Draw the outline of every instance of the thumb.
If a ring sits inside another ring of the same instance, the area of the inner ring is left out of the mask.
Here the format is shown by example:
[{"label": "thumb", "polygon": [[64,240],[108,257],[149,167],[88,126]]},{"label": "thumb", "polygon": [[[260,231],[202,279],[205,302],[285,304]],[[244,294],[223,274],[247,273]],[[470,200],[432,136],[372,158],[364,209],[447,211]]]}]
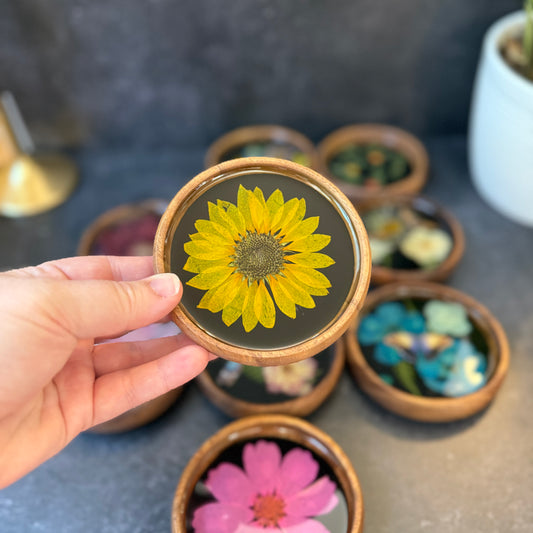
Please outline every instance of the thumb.
[{"label": "thumb", "polygon": [[179,302],[182,292],[181,283],[175,274],[166,273],[157,275],[138,281],[122,282],[102,280],[65,281],[47,280],[48,291],[53,290],[53,298],[45,298],[44,304],[49,306],[55,323],[60,325],[78,339],[117,336],[127,331],[139,328],[157,321],[167,315]]}]

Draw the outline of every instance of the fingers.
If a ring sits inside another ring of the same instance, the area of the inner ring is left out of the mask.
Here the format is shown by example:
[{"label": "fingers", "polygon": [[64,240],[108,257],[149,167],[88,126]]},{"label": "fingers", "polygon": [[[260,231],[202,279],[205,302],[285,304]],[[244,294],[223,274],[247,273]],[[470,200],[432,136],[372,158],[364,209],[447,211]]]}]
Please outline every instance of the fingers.
[{"label": "fingers", "polygon": [[196,345],[192,344],[184,346],[176,351],[160,358],[129,369],[120,370],[101,376],[96,380],[94,390],[94,414],[93,425],[102,423],[188,382],[204,370],[208,361],[208,351]]},{"label": "fingers", "polygon": [[78,339],[116,336],[126,331],[137,329],[157,321],[167,315],[178,304],[182,291],[181,283],[175,274],[160,274],[140,281],[118,282],[97,280],[71,281],[35,280],[36,287],[41,292],[33,297],[39,307],[37,311],[55,328],[59,327]]},{"label": "fingers", "polygon": [[84,280],[98,279],[120,281],[131,281],[141,279],[153,275],[153,261],[151,256],[141,257],[95,256],[85,256],[83,257],[74,257],[47,262],[40,265],[6,272],[6,274],[22,277],[31,277],[57,279]]},{"label": "fingers", "polygon": [[165,355],[183,348],[195,344],[189,338],[182,334],[175,336],[165,337],[157,339],[133,342],[119,342],[107,344],[102,344],[95,347],[93,351],[93,359],[95,375],[99,377],[103,375],[143,364],[157,359]]}]

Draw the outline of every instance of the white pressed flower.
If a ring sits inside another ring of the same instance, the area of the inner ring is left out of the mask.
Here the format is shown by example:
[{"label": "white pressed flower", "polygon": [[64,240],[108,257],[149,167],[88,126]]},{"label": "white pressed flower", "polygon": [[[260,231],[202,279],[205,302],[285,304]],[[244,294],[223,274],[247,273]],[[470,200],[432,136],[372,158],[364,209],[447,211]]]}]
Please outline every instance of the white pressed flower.
[{"label": "white pressed flower", "polygon": [[430,268],[438,265],[448,256],[453,246],[453,242],[451,236],[443,230],[438,228],[428,228],[419,226],[412,229],[408,232],[400,243],[399,248],[403,255],[425,268]]}]

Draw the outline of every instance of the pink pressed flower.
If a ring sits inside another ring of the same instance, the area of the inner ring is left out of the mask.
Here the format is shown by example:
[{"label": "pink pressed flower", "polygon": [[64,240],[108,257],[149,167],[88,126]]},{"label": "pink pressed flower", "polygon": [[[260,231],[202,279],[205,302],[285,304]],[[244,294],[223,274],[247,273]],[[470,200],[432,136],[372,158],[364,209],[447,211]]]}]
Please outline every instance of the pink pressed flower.
[{"label": "pink pressed flower", "polygon": [[250,443],[243,448],[243,469],[231,463],[223,463],[209,471],[206,485],[217,501],[203,505],[195,511],[192,524],[195,533],[264,533],[270,531],[277,531],[287,533],[329,533],[325,526],[312,518],[331,511],[338,503],[335,483],[325,476],[315,481],[320,467],[309,451],[296,447],[292,449],[282,458],[280,447],[275,443],[262,440],[254,444]]}]

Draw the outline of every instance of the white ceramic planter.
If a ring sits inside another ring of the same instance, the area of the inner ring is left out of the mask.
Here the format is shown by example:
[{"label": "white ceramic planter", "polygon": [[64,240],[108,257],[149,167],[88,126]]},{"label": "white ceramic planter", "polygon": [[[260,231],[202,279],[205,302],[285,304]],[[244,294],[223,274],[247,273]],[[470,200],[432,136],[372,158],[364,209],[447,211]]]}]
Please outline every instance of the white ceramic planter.
[{"label": "white ceramic planter", "polygon": [[500,52],[500,45],[506,36],[517,33],[518,29],[524,25],[525,15],[522,11],[505,16],[490,27],[485,37],[476,79],[471,110],[469,133],[469,162],[473,181],[480,195],[495,209],[516,222],[533,226],[533,84],[512,70],[503,59]]}]

